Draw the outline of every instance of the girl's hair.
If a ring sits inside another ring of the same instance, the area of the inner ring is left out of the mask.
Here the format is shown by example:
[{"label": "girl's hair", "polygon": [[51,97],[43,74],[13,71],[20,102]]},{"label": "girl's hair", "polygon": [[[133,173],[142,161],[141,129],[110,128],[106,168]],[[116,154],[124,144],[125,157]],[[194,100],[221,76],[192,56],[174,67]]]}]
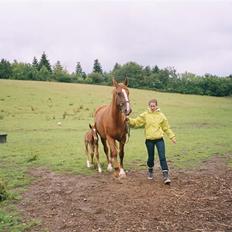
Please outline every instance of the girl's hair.
[{"label": "girl's hair", "polygon": [[151,99],[148,103],[149,107],[151,103],[155,103],[157,106],[158,104],[156,99]]}]

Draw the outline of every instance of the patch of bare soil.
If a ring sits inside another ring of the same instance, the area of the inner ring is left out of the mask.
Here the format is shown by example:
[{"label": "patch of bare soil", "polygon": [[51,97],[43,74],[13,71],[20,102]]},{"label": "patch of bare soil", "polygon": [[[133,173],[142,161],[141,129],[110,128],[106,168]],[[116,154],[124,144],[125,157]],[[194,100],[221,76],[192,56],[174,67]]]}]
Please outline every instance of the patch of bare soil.
[{"label": "patch of bare soil", "polygon": [[155,175],[155,180],[146,180],[146,171],[129,171],[125,179],[116,179],[110,174],[97,174],[93,176],[86,176],[65,174],[63,175],[54,173],[44,169],[31,170],[29,173],[37,178],[34,182],[23,195],[23,198],[18,207],[24,217],[25,221],[32,219],[39,219],[42,223],[32,228],[31,231],[69,232],[80,231],[86,232],[101,231],[107,232],[108,231],[173,231],[232,231],[232,170],[227,167],[223,158],[215,157],[205,162],[200,168],[191,171],[177,170],[172,170],[171,174],[172,182],[170,186],[163,185],[161,172],[156,168]]}]

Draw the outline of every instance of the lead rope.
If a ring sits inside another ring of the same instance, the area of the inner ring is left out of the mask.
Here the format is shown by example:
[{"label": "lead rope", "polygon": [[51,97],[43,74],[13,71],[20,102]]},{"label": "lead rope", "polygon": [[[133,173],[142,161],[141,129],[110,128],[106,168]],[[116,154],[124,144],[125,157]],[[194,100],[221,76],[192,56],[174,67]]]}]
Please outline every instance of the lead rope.
[{"label": "lead rope", "polygon": [[126,127],[127,139],[126,143],[130,142],[129,141],[130,135],[130,127],[128,122],[129,118],[127,116],[125,121],[126,123]]}]

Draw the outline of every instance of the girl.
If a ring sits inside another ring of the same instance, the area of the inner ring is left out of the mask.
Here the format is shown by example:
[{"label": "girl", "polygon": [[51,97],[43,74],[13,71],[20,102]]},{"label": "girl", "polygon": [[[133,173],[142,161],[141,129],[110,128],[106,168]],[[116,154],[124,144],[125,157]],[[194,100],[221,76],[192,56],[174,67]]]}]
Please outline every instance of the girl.
[{"label": "girl", "polygon": [[155,146],[157,147],[160,163],[161,168],[163,173],[164,181],[165,184],[169,184],[171,182],[168,171],[169,171],[165,155],[165,145],[163,137],[165,133],[173,143],[176,143],[175,135],[170,128],[168,121],[165,115],[161,112],[157,105],[157,99],[153,99],[148,102],[148,106],[149,106],[148,110],[141,114],[136,118],[128,118],[129,124],[132,127],[144,127],[145,131],[145,139],[146,137],[145,143],[147,148],[148,158],[147,162],[148,170],[148,179],[153,179],[153,175],[154,159]]}]

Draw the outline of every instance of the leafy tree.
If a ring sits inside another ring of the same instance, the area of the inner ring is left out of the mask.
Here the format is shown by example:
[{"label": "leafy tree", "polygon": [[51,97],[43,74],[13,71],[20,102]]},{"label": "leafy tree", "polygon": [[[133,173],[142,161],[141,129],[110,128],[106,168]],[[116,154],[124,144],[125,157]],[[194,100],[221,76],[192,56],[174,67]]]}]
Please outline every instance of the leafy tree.
[{"label": "leafy tree", "polygon": [[168,66],[170,67],[166,67],[165,70],[167,71],[169,79],[170,78],[176,78],[177,76],[177,75],[176,71],[174,67]]},{"label": "leafy tree", "polygon": [[100,73],[96,72],[92,72],[92,73],[88,75],[88,82],[98,84],[102,82],[104,82],[104,80],[105,80],[103,75]]},{"label": "leafy tree", "polygon": [[30,75],[30,80],[39,80],[39,70],[36,68],[32,66],[31,67],[30,72],[29,77]]},{"label": "leafy tree", "polygon": [[25,80],[44,80],[42,77],[41,79],[41,75],[39,75],[39,70],[37,69],[32,65],[28,63],[24,63],[15,61],[14,62],[12,65],[12,79]]},{"label": "leafy tree", "polygon": [[166,69],[161,69],[159,72],[159,78],[161,85],[159,88],[165,90],[167,87],[169,79],[169,71]]},{"label": "leafy tree", "polygon": [[68,71],[65,69],[63,67],[60,62],[61,61],[57,61],[55,65],[53,67],[53,79],[64,82],[71,82],[71,80],[66,81],[66,77],[67,78],[71,79],[69,77]]},{"label": "leafy tree", "polygon": [[32,79],[32,75],[31,68],[32,68],[31,64],[24,63],[15,61],[12,65],[12,77],[13,79],[22,80],[28,80]]},{"label": "leafy tree", "polygon": [[124,77],[128,77],[129,81],[129,85],[132,87],[141,87],[144,83],[143,84],[144,79],[143,70],[142,66],[134,62],[129,62],[125,64],[114,70],[111,74],[115,79],[119,81],[122,81],[126,78]]},{"label": "leafy tree", "polygon": [[59,73],[63,71],[63,68],[60,61],[58,60],[53,67],[53,72],[54,74]]},{"label": "leafy tree", "polygon": [[0,79],[9,79],[11,77],[12,73],[12,68],[10,62],[4,59],[1,59],[0,66]]},{"label": "leafy tree", "polygon": [[63,68],[60,62],[61,61],[57,61],[53,67],[53,79],[54,79],[58,80],[63,74]]},{"label": "leafy tree", "polygon": [[45,66],[47,70],[51,73],[52,71],[51,66],[49,60],[48,60],[46,55],[44,51],[43,53],[40,60],[39,64],[38,68],[39,66],[39,70],[44,66]]},{"label": "leafy tree", "polygon": [[99,61],[98,60],[97,58],[96,60],[94,60],[93,72],[96,73],[94,72],[102,74],[103,73],[101,65]]},{"label": "leafy tree", "polygon": [[82,72],[82,77],[84,80],[88,77],[87,76],[85,72]]},{"label": "leafy tree", "polygon": [[147,76],[144,77],[144,85],[146,88],[157,89],[161,89],[161,82],[159,76],[159,74],[157,73],[151,73],[151,75]]},{"label": "leafy tree", "polygon": [[38,79],[42,81],[47,81],[51,80],[52,75],[51,77],[51,71],[48,70],[44,64],[40,69],[38,75]]}]

